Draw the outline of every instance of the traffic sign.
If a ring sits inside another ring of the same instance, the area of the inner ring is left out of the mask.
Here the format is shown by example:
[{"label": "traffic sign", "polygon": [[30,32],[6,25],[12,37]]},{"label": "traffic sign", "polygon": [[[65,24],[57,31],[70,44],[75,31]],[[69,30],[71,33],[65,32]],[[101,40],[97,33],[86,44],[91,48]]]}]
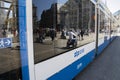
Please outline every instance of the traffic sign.
[{"label": "traffic sign", "polygon": [[0,48],[5,48],[12,47],[12,38],[0,38]]}]

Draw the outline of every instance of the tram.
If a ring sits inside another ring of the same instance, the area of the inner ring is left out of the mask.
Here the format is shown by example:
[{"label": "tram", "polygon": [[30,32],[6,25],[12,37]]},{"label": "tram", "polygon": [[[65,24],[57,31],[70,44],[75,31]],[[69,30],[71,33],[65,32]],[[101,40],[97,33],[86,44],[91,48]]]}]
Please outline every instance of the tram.
[{"label": "tram", "polygon": [[[106,47],[114,40],[117,35],[117,29],[119,25],[116,19],[109,10],[105,4],[104,4],[99,0],[0,0],[0,80],[71,80],[79,73],[98,56],[99,56],[104,49]],[[69,46],[68,41],[71,40],[71,42]],[[72,35],[74,32],[75,36]]]}]

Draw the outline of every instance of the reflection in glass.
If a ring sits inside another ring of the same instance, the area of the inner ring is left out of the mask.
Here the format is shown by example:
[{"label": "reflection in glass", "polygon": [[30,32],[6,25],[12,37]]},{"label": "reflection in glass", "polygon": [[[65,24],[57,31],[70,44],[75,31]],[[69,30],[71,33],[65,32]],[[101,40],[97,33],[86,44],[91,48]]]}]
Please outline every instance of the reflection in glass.
[{"label": "reflection in glass", "polygon": [[39,62],[47,59],[73,49],[81,46],[94,41],[95,39],[95,19],[94,21],[95,13],[95,7],[93,3],[89,0],[48,0],[33,0],[33,33],[34,49],[34,53],[35,63],[37,63]]},{"label": "reflection in glass", "polygon": [[[57,23],[58,31],[59,31],[57,35],[58,38],[56,39],[55,44],[55,54],[59,54],[73,49],[94,41],[95,31],[95,23],[94,19],[95,13],[95,7],[93,3],[91,1],[87,0],[63,0],[65,1],[61,0],[58,0],[57,11]],[[71,37],[72,35],[73,37],[73,38]]]},{"label": "reflection in glass", "polygon": [[33,38],[34,36],[33,40],[34,42],[35,62],[36,63],[43,60],[48,58],[54,56],[54,41],[56,37],[56,16],[55,14],[57,5],[54,0],[38,0],[40,1],[36,0],[33,0]]},{"label": "reflection in glass", "polygon": [[110,17],[109,19],[106,15],[105,19],[106,17],[105,29],[105,35],[108,36],[110,35]]},{"label": "reflection in glass", "polygon": [[[17,80],[21,79],[21,75],[20,66],[21,68],[20,61],[20,57],[19,46],[20,48],[19,43],[19,32],[18,28],[19,30],[17,19],[17,9],[16,11],[17,5],[17,0],[11,1],[13,0],[5,1],[4,3],[4,0],[2,1],[0,1],[0,80]],[[4,46],[7,45],[9,45],[11,42],[12,46],[10,47]],[[5,41],[3,41],[3,39],[7,39],[8,37],[9,39]],[[8,40],[10,39],[12,39],[12,42]]]},{"label": "reflection in glass", "polygon": [[100,23],[99,34],[99,38],[104,38],[105,34],[107,33],[108,23],[107,24],[108,20],[107,22],[107,16],[105,16],[105,15],[100,9],[99,12],[100,10],[99,19],[99,23],[100,21],[99,25]]},{"label": "reflection in glass", "polygon": [[111,28],[111,32],[110,30],[111,36],[111,37],[116,35],[117,31],[119,32],[119,29],[116,29],[120,27],[119,26],[115,21],[113,18],[110,22]]}]

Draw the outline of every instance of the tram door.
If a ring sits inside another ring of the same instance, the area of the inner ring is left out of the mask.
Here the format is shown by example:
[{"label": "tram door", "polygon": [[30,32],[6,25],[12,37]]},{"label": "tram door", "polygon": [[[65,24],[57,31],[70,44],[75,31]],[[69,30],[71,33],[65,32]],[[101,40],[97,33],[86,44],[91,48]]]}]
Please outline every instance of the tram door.
[{"label": "tram door", "polygon": [[19,36],[19,29],[18,16],[17,12],[18,14],[17,4],[17,0],[0,0],[0,80],[21,80],[21,69],[20,54],[20,48],[19,41],[20,43]]}]

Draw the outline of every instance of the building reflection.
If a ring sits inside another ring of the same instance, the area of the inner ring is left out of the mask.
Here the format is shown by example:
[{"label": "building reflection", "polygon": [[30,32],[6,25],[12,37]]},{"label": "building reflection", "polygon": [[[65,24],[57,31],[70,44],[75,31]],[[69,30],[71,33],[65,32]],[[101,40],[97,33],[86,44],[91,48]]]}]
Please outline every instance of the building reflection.
[{"label": "building reflection", "polygon": [[58,24],[62,27],[60,28],[68,30],[72,28],[73,29],[77,31],[78,30],[83,29],[85,29],[83,30],[88,29],[92,26],[93,28],[95,27],[94,24],[94,19],[93,19],[95,12],[95,8],[92,3],[88,0],[67,0],[65,4],[61,4],[63,5],[61,6],[60,7],[61,3],[58,3]]},{"label": "building reflection", "polygon": [[[54,25],[57,23],[55,19],[57,18],[56,15],[57,10],[56,7],[57,9],[57,4],[55,3],[51,5],[50,9],[46,9],[42,11],[41,15],[37,16],[37,9],[40,9],[38,7],[33,4],[33,16],[34,28],[43,28],[41,29],[48,28],[52,28],[56,27]],[[38,20],[38,17],[40,17],[40,20]],[[54,20],[55,20],[55,21],[54,22]]]}]

